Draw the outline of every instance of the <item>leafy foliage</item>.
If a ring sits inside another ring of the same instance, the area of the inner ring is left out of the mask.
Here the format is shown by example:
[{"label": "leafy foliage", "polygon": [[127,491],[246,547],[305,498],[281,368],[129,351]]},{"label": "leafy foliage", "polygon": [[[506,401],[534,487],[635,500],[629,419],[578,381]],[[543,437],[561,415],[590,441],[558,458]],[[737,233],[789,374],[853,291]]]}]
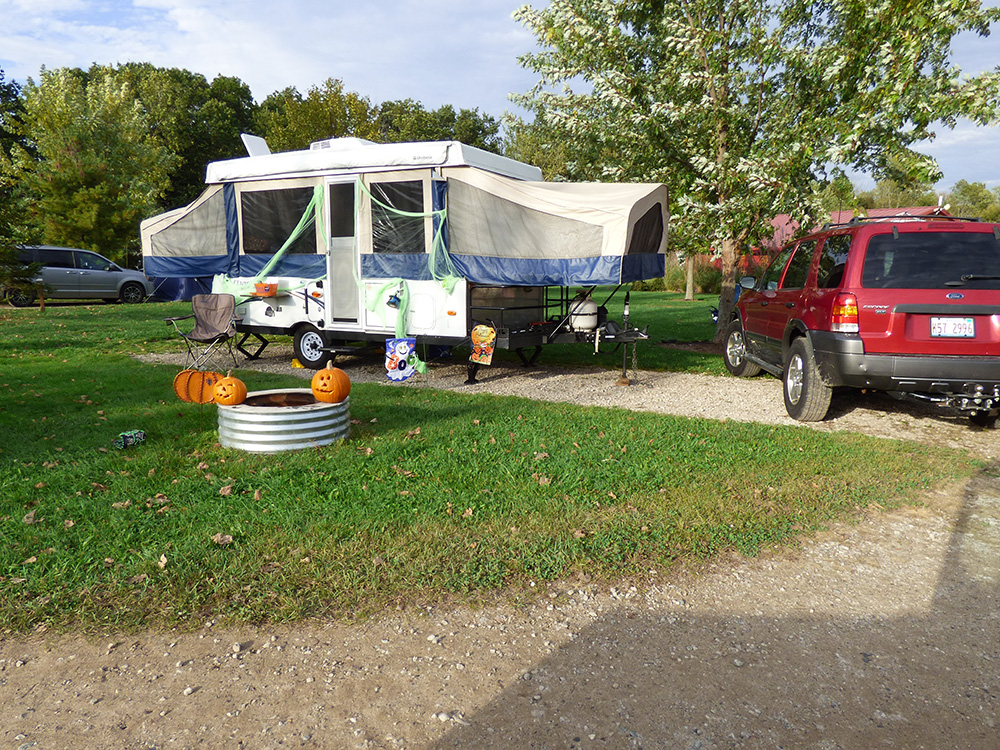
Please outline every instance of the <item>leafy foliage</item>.
[{"label": "leafy foliage", "polygon": [[149,119],[128,83],[103,72],[91,78],[79,71],[63,69],[43,72],[38,83],[30,81],[25,88],[22,134],[29,147],[13,146],[11,164],[18,189],[31,198],[30,207],[36,225],[50,243],[95,250],[123,263],[128,249],[138,247],[137,223],[155,207],[165,188],[174,159],[151,130]]},{"label": "leafy foliage", "polygon": [[673,216],[683,233],[721,252],[725,282],[719,326],[727,322],[738,251],[770,231],[768,219],[779,213],[790,213],[807,227],[820,211],[813,189],[829,164],[842,164],[880,176],[932,177],[933,162],[910,148],[928,135],[935,120],[951,127],[961,115],[983,124],[996,122],[1000,97],[1000,71],[962,81],[948,61],[951,39],[962,30],[986,35],[1000,11],[969,0],[954,3],[840,0],[822,2],[746,0],[553,0],[543,10],[524,5],[514,15],[535,34],[543,51],[522,56],[522,64],[539,75],[537,86],[515,99],[573,146],[567,170],[573,178],[664,181],[674,192]]}]

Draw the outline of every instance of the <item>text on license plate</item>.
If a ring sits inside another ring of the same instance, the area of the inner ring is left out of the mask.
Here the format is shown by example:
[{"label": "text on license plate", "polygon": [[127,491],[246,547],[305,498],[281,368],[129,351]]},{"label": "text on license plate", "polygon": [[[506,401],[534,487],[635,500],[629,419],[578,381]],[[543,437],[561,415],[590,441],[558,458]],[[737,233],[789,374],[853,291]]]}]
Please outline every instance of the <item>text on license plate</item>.
[{"label": "text on license plate", "polygon": [[973,318],[969,317],[931,317],[930,322],[930,336],[936,337],[975,338],[975,322]]}]

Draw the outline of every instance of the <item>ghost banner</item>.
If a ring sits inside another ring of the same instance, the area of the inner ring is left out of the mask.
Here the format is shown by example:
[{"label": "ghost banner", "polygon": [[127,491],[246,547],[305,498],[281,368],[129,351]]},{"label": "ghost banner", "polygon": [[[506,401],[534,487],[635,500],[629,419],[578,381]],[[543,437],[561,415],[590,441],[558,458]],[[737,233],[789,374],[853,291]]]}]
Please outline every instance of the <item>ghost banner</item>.
[{"label": "ghost banner", "polygon": [[385,364],[388,378],[393,381],[401,382],[412,376],[415,371],[415,367],[418,360],[415,351],[416,338],[396,338],[386,340],[385,353]]}]

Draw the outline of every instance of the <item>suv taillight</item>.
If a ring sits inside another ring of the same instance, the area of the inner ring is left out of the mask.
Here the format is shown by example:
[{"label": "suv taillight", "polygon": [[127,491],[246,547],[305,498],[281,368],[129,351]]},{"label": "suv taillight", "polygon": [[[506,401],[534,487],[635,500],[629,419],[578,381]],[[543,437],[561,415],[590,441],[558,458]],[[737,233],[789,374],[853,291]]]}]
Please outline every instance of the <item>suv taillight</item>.
[{"label": "suv taillight", "polygon": [[857,299],[855,295],[850,293],[838,293],[833,304],[831,320],[831,330],[836,332],[853,333],[859,332],[859,315]]}]

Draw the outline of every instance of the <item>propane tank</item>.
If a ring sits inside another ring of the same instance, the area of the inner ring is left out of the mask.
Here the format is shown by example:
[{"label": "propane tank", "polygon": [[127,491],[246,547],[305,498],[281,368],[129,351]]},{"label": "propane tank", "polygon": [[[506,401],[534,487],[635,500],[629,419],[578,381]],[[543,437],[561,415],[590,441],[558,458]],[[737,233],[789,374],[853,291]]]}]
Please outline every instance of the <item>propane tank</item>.
[{"label": "propane tank", "polygon": [[598,315],[598,305],[590,296],[580,294],[571,302],[570,309],[570,326],[573,330],[582,331],[591,331],[597,329]]}]

